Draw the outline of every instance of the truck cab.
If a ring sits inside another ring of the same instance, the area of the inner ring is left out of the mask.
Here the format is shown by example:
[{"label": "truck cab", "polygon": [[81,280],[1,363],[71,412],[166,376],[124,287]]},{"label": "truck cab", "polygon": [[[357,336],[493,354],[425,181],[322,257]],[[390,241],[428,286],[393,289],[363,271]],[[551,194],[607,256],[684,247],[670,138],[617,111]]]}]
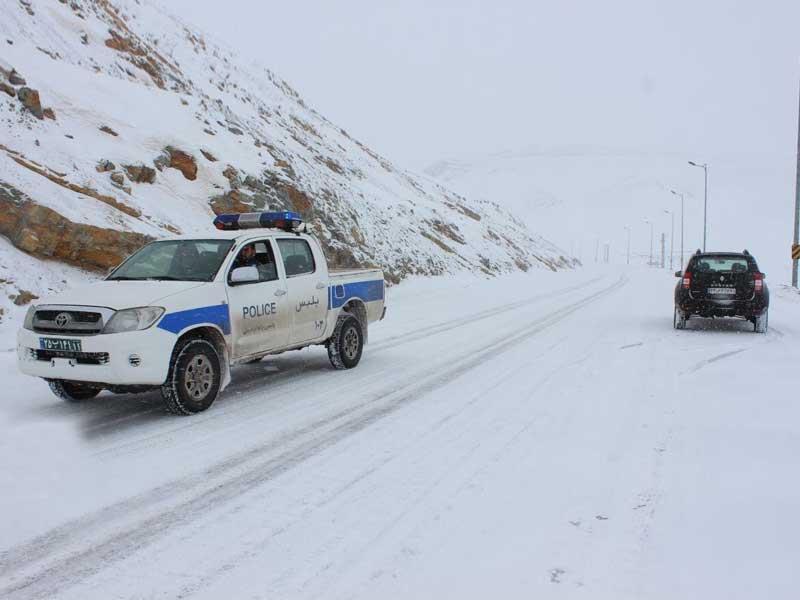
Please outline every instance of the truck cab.
[{"label": "truck cab", "polygon": [[330,272],[319,242],[304,231],[302,220],[295,212],[219,215],[214,233],[154,241],[133,254],[103,280],[32,304],[18,336],[18,363],[22,372],[47,380],[55,394],[68,401],[78,401],[96,396],[100,391],[127,392],[160,388],[169,411],[185,415],[207,409],[229,382],[231,365],[259,360],[265,356],[313,345],[326,345],[332,366],[343,369],[357,366],[367,339],[369,324],[384,318],[385,285],[381,269]]}]

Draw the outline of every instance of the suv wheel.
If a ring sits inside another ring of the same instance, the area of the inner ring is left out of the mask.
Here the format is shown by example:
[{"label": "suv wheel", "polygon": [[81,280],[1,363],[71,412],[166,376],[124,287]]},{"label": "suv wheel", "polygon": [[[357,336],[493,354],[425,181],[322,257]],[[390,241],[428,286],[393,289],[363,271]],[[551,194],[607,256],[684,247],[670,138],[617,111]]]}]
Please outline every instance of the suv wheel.
[{"label": "suv wheel", "polygon": [[340,318],[333,333],[327,344],[329,359],[335,369],[349,369],[355,367],[359,363],[363,350],[364,338],[360,322],[351,316]]},{"label": "suv wheel", "polygon": [[68,402],[78,402],[96,397],[103,389],[78,382],[59,380],[49,380],[48,383],[51,390],[56,396]]},{"label": "suv wheel", "polygon": [[674,312],[674,316],[673,323],[674,329],[679,330],[685,330],[686,326],[687,319],[686,314],[677,307],[675,307]]},{"label": "suv wheel", "polygon": [[766,334],[768,330],[768,310],[765,310],[761,315],[755,318],[754,323],[754,332],[762,334]]},{"label": "suv wheel", "polygon": [[186,415],[197,413],[208,409],[218,396],[221,382],[221,363],[219,355],[214,345],[206,339],[189,339],[181,344],[175,349],[167,382],[162,386],[161,391],[167,410],[173,414]]}]

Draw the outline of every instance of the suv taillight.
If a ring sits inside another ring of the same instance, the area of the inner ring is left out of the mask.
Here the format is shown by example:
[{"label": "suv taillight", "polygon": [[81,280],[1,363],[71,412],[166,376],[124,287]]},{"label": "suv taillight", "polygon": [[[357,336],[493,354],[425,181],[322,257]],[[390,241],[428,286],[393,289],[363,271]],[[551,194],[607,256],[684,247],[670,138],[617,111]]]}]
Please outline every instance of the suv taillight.
[{"label": "suv taillight", "polygon": [[691,283],[691,272],[686,271],[683,276],[682,283],[683,289],[687,289],[686,290],[690,289]]},{"label": "suv taillight", "polygon": [[754,283],[754,290],[757,294],[763,292],[763,286],[764,274],[760,272],[753,273]]}]

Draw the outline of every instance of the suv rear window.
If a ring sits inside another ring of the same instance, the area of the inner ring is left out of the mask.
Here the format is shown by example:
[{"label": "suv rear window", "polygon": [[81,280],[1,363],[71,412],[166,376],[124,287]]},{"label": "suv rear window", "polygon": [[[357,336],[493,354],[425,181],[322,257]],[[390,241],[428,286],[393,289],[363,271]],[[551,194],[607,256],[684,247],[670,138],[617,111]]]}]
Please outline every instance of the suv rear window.
[{"label": "suv rear window", "polygon": [[750,268],[749,262],[746,256],[704,256],[696,257],[693,262],[692,269],[696,273],[743,272],[748,272]]}]

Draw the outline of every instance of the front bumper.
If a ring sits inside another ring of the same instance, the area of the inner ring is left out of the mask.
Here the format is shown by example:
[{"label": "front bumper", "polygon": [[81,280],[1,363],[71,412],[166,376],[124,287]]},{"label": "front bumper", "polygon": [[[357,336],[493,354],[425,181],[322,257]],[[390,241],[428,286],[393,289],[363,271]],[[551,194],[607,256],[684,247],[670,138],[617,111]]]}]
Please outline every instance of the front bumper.
[{"label": "front bumper", "polygon": [[[48,379],[57,379],[95,383],[114,386],[160,385],[166,380],[172,352],[177,336],[162,329],[152,327],[144,331],[88,336],[75,336],[40,334],[24,329],[19,331],[17,339],[17,353],[19,370],[24,374]],[[80,340],[82,353],[103,357],[94,364],[80,364],[77,360],[70,358],[41,359],[40,342],[41,337]],[[137,366],[135,357],[139,358]]]}]

